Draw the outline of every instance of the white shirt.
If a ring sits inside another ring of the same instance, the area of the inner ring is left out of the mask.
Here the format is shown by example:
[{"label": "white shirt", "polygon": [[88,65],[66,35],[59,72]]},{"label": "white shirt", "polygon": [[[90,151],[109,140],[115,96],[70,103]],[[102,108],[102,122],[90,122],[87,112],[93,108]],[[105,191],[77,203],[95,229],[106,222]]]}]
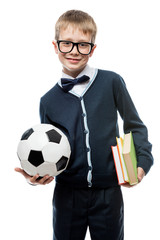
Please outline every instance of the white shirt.
[{"label": "white shirt", "polygon": [[[86,66],[83,70],[77,77],[77,78],[82,76],[84,75],[88,75],[86,76],[90,77],[89,81],[83,83],[79,83],[75,85],[74,86],[70,91],[71,91],[81,96],[83,92],[84,92],[86,88],[90,81],[91,83],[92,79],[96,77],[97,73],[97,69],[93,68],[88,65],[86,65]],[[68,75],[63,72],[62,73],[62,78],[67,78],[74,79],[74,78]],[[61,82],[61,80],[57,83],[62,87]]]}]

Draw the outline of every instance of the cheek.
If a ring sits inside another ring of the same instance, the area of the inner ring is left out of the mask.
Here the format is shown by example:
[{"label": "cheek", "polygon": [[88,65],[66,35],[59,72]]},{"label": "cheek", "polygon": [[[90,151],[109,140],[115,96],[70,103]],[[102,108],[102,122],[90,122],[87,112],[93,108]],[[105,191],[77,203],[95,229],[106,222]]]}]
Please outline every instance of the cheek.
[{"label": "cheek", "polygon": [[60,61],[63,62],[64,62],[65,58],[65,54],[58,52],[58,56]]},{"label": "cheek", "polygon": [[87,55],[82,57],[84,58],[82,59],[84,62],[88,62],[89,58],[89,56]]}]

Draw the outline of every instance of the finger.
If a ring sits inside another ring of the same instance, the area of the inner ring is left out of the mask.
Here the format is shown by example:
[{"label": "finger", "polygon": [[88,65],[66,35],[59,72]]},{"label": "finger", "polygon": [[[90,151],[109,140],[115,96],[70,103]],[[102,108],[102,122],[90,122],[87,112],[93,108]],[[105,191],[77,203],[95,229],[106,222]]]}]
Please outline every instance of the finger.
[{"label": "finger", "polygon": [[129,188],[132,186],[128,183],[126,183],[121,185],[124,187]]},{"label": "finger", "polygon": [[145,173],[143,169],[139,167],[138,168],[138,179],[139,183],[140,183],[145,175]]},{"label": "finger", "polygon": [[32,184],[36,184],[37,182],[38,177],[39,179],[39,174],[34,175],[36,176],[30,177],[30,181]]},{"label": "finger", "polygon": [[14,170],[17,172],[23,173],[21,172],[24,171],[20,168],[16,167]]},{"label": "finger", "polygon": [[51,183],[53,181],[54,177],[49,177],[49,179],[47,179],[44,183],[44,185]]},{"label": "finger", "polygon": [[138,175],[138,182],[140,183],[142,181],[143,177],[142,175]]},{"label": "finger", "polygon": [[19,168],[18,168],[13,169],[17,172],[18,172],[24,176],[25,178],[29,178],[31,176],[27,174],[23,169]]},{"label": "finger", "polygon": [[54,177],[47,175],[45,175],[42,179],[38,181],[38,183],[44,185],[49,184],[52,180],[53,182]]},{"label": "finger", "polygon": [[39,183],[40,184],[45,185],[48,180],[49,180],[50,176],[49,175],[45,175],[43,178],[38,181]]}]

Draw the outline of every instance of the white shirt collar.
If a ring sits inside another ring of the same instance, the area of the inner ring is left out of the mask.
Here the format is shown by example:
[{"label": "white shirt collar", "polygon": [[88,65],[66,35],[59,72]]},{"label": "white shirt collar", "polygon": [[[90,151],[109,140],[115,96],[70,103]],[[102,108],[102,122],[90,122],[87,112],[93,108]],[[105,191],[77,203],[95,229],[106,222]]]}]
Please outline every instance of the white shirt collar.
[{"label": "white shirt collar", "polygon": [[[86,90],[87,86],[90,86],[90,82],[91,84],[95,78],[97,74],[97,69],[95,68],[93,68],[88,65],[86,65],[86,66],[82,71],[77,77],[77,78],[82,76],[84,75],[88,75],[86,76],[90,77],[90,80],[86,82],[80,84],[76,84],[72,89],[73,90],[69,91],[76,95],[81,96]],[[74,78],[68,75],[63,72],[62,73],[62,78],[67,78],[74,79]],[[61,82],[61,78],[58,83],[60,87],[62,87]]]}]

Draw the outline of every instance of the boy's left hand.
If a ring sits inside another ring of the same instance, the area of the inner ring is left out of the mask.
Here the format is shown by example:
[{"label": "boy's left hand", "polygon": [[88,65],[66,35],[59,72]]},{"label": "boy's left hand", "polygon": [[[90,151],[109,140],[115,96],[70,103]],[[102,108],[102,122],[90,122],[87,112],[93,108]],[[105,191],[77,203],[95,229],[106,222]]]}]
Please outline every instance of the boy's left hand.
[{"label": "boy's left hand", "polygon": [[145,175],[145,171],[140,167],[139,166],[137,170],[138,172],[138,179],[139,183],[140,183]]},{"label": "boy's left hand", "polygon": [[[140,167],[138,167],[137,170],[138,183],[140,183],[145,175],[145,171]],[[126,183],[121,186],[123,186],[129,188],[136,186],[138,184],[134,185],[130,185],[129,183]]]}]

